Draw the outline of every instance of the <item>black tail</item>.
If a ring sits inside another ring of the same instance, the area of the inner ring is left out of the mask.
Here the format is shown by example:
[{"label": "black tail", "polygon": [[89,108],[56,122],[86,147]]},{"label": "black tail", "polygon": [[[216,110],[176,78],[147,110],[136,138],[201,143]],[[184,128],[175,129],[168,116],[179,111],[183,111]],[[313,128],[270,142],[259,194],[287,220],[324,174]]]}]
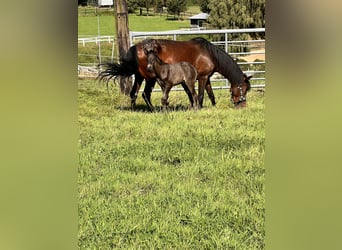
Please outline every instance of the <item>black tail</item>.
[{"label": "black tail", "polygon": [[138,62],[136,50],[136,46],[131,46],[126,55],[122,58],[120,63],[114,63],[106,62],[99,65],[104,67],[104,70],[99,73],[98,77],[100,80],[104,80],[108,82],[108,81],[114,77],[121,76],[128,77],[134,74],[138,71]]}]

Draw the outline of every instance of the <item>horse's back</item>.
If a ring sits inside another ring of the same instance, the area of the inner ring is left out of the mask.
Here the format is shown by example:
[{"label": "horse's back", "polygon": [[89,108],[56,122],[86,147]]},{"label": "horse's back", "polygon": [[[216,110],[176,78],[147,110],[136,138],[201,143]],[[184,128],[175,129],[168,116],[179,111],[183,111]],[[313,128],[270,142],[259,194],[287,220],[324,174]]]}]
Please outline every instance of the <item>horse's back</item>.
[{"label": "horse's back", "polygon": [[160,46],[158,51],[158,55],[164,62],[169,63],[173,63],[186,62],[191,63],[195,67],[197,74],[202,75],[207,75],[211,74],[215,67],[215,66],[207,50],[203,48],[202,44],[196,40],[192,39],[193,40],[185,41],[159,40],[156,40]]},{"label": "horse's back", "polygon": [[179,63],[182,69],[184,76],[190,79],[196,79],[197,77],[197,71],[196,69],[191,63],[187,62],[181,62]]},{"label": "horse's back", "polygon": [[160,69],[159,76],[160,74],[160,79],[163,80],[164,80],[168,78],[169,78],[170,70],[170,66],[168,65],[163,65]]},{"label": "horse's back", "polygon": [[[197,40],[181,41],[166,40],[162,39],[158,39],[156,40],[158,47],[156,50],[159,58],[166,63],[171,64],[182,62],[187,62],[191,63],[195,67],[197,74],[202,76],[209,75],[213,72],[215,66],[211,59],[209,54]],[[150,78],[155,77],[151,73],[146,71],[146,56],[143,50],[143,45],[147,43],[151,42],[151,40],[147,40],[144,42],[140,42],[137,46],[137,55],[139,62],[139,71],[141,75],[145,78]]]}]

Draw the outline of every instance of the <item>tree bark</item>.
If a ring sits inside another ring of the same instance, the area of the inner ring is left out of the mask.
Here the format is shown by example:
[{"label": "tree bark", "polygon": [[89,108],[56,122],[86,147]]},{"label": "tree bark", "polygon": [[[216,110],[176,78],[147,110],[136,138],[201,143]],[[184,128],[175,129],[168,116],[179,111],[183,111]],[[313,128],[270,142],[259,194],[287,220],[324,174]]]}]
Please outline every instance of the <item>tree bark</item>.
[{"label": "tree bark", "polygon": [[[130,40],[128,24],[128,9],[127,5],[126,0],[117,0],[115,1],[116,5],[115,17],[116,21],[116,33],[118,48],[120,59],[122,59],[126,54],[130,46]],[[120,77],[119,79],[121,92],[127,95],[129,95],[130,91],[132,87],[132,81],[131,77]]]}]

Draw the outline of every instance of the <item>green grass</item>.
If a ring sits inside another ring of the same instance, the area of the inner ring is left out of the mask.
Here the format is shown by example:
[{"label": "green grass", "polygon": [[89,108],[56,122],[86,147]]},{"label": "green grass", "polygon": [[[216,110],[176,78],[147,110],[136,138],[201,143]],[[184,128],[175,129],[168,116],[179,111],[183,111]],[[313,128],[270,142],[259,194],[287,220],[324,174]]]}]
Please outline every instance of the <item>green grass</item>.
[{"label": "green grass", "polygon": [[192,13],[192,15],[194,15],[200,13],[201,13],[200,6],[188,6],[187,10],[185,11]]},{"label": "green grass", "polygon": [[114,86],[109,93],[104,85],[90,80],[80,80],[78,85],[79,93],[79,124],[80,128],[78,181],[79,185],[79,249],[110,249],[114,248],[131,249],[263,249],[265,245],[265,208],[264,185],[265,176],[264,161],[265,128],[264,115],[264,94],[252,89],[248,96],[248,108],[236,110],[231,107],[227,90],[215,91],[218,106],[212,107],[206,95],[203,109],[198,111],[188,110],[188,100],[185,92],[170,92],[170,112],[159,112],[161,93],[157,92],[152,93],[152,101],[158,112],[148,113],[140,94],[138,100],[138,110],[134,112],[129,110],[130,102],[129,98],[118,93],[118,86]]},{"label": "green grass", "polygon": [[[158,16],[160,15],[152,16],[139,16],[135,14],[129,14],[129,29],[132,31],[158,31],[175,30],[183,28],[190,28],[190,20],[167,20],[165,16]],[[110,15],[105,15],[101,16],[78,16],[78,37],[97,36],[98,32],[98,22],[100,27],[100,35],[115,35],[115,20],[114,16]]]}]

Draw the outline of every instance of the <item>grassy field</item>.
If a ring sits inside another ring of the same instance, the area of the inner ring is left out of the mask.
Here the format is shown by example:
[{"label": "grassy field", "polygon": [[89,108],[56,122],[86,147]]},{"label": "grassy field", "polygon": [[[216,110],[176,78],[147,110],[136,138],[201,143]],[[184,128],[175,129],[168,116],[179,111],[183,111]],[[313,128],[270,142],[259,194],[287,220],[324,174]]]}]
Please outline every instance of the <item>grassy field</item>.
[{"label": "grassy field", "polygon": [[263,249],[265,245],[265,207],[264,184],[265,179],[264,158],[265,148],[264,93],[253,90],[248,95],[248,108],[239,110],[232,109],[227,90],[215,91],[218,106],[212,107],[206,95],[203,109],[198,111],[188,110],[188,100],[185,92],[170,92],[170,112],[159,112],[161,93],[154,92],[152,101],[158,112],[149,113],[140,95],[138,99],[138,110],[134,112],[129,110],[130,102],[128,97],[119,94],[117,85],[108,93],[104,85],[91,80],[79,80],[78,86],[79,96],[79,124],[80,128],[79,149],[79,249],[111,249],[115,248],[130,249]]},{"label": "grassy field", "polygon": [[[190,24],[189,20],[166,20],[164,16],[138,16],[134,14],[130,14],[129,19],[130,31],[153,31],[174,30],[182,28],[189,28]],[[98,32],[98,21],[97,16],[86,16],[78,18],[78,37],[97,36]],[[114,16],[100,16],[99,19],[100,31],[100,35],[115,35],[115,23]]]},{"label": "grassy field", "polygon": [[[140,16],[135,13],[129,15],[129,27],[131,31],[156,31],[177,30],[183,28],[190,28],[190,21],[186,19],[182,20],[167,20],[165,16],[156,15],[144,16]],[[113,15],[102,15],[98,16],[92,15],[78,15],[78,37],[97,36],[98,32],[98,22],[99,20],[100,31],[100,35],[115,35],[115,19]],[[191,7],[191,11],[198,10],[194,7]],[[79,12],[83,12],[80,9]]]}]

